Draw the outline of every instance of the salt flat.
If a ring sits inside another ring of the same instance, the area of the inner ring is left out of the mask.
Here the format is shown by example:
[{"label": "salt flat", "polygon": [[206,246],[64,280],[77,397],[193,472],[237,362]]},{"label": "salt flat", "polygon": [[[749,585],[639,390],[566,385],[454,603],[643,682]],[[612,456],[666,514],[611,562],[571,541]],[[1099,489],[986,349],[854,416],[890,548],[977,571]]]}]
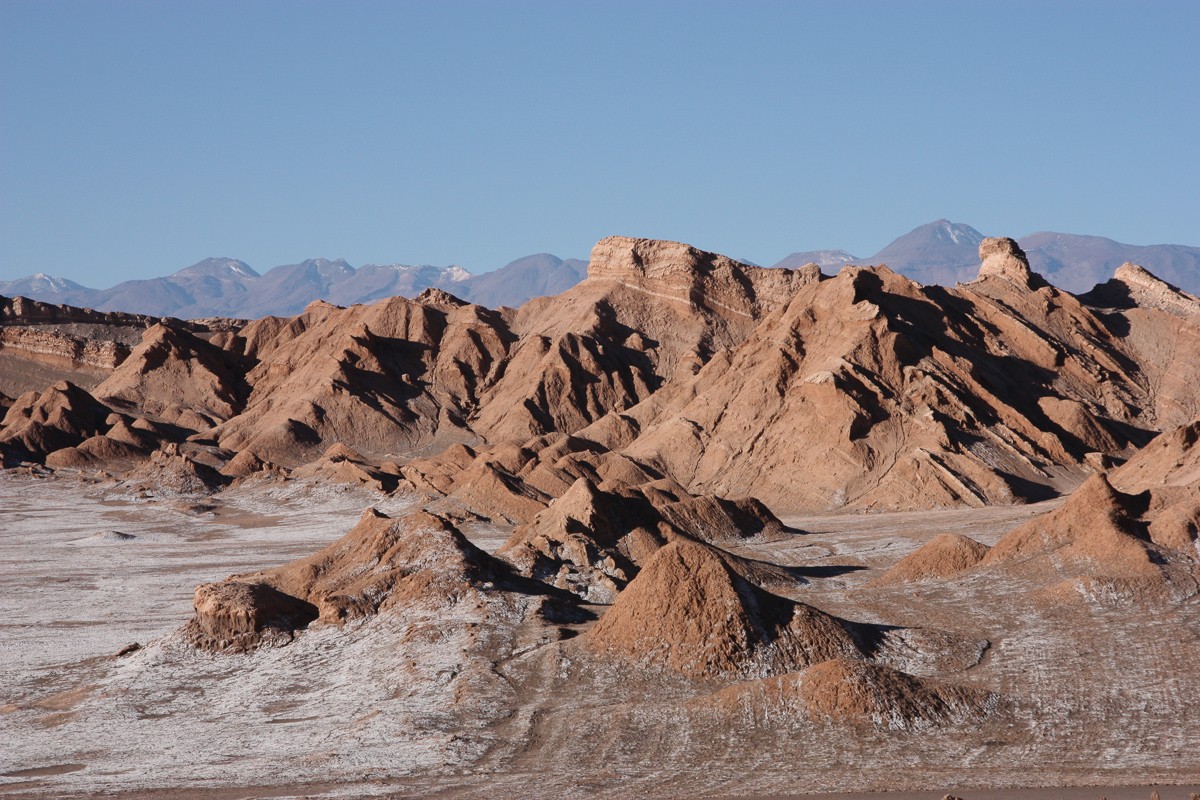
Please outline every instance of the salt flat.
[{"label": "salt flat", "polygon": [[[845,619],[932,626],[989,640],[988,652],[961,679],[1000,693],[1011,705],[1009,714],[964,729],[903,731],[824,727],[797,720],[785,723],[721,716],[696,687],[582,665],[576,640],[524,643],[492,666],[472,609],[459,607],[437,619],[389,612],[361,623],[303,631],[292,644],[237,656],[196,651],[174,633],[189,619],[195,585],[304,556],[342,537],[368,505],[395,515],[412,501],[341,486],[253,481],[211,498],[143,497],[106,483],[0,474],[0,595],[4,596],[0,648],[3,695],[0,699],[0,792],[36,796],[477,796],[510,797],[739,796],[895,788],[941,790],[956,787],[970,797],[1051,797],[983,792],[990,786],[1193,783],[1200,772],[1200,745],[1193,722],[1200,714],[1200,615],[1196,599],[1156,612],[1115,608],[1068,615],[1025,602],[1020,585],[992,586],[984,578],[883,589],[864,584],[941,531],[956,530],[991,545],[1007,530],[1058,503],[935,512],[815,516],[786,520],[806,534],[732,549],[755,559],[816,570],[790,593]],[[466,530],[486,550],[495,550],[509,532],[480,523]],[[560,678],[543,680],[548,664],[563,664]],[[135,641],[142,648],[119,658],[117,653]]]}]

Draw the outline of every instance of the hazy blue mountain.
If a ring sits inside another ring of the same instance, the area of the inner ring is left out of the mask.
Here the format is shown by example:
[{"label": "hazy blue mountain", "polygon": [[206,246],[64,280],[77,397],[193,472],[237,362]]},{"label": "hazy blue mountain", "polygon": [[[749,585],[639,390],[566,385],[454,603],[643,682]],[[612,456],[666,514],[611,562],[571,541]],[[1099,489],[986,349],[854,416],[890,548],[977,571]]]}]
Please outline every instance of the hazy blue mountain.
[{"label": "hazy blue mountain", "polygon": [[439,288],[456,295],[462,291],[455,291],[473,276],[459,266],[444,267],[394,264],[390,265],[369,264],[358,268],[353,275],[332,285],[325,299],[334,304],[346,306],[358,303],[369,303],[393,296],[413,297],[428,288]]},{"label": "hazy blue mountain", "polygon": [[794,252],[772,266],[774,268],[797,269],[809,263],[814,263],[823,268],[832,268],[823,271],[830,272],[835,272],[846,263],[851,263],[856,260],[854,256],[843,250],[819,250],[817,251]]},{"label": "hazy blue mountain", "polygon": [[[395,296],[413,297],[427,288],[439,288],[465,300],[490,307],[517,306],[536,296],[553,295],[566,290],[586,278],[587,262],[541,253],[519,258],[494,271],[474,275],[456,266],[369,264],[356,269],[342,259],[332,261],[321,258],[276,267],[261,275],[237,259],[210,258],[163,278],[128,281],[106,290],[91,289],[75,282],[42,274],[0,283],[0,294],[91,308],[187,318],[222,316],[246,318],[295,315],[317,298],[345,306]],[[1032,268],[1058,287],[1080,294],[1109,279],[1122,263],[1132,262],[1193,294],[1200,294],[1200,247],[1177,245],[1132,246],[1101,237],[1040,231],[1018,240],[1029,257]],[[947,285],[976,279],[979,264],[978,247],[985,235],[968,225],[940,219],[902,235],[870,258],[858,259],[842,249],[794,252],[773,266],[793,269],[814,261],[832,275],[844,265],[884,265],[921,283]]]},{"label": "hazy blue mountain", "polygon": [[515,260],[494,271],[473,276],[464,282],[465,291],[449,287],[440,287],[471,302],[493,308],[503,305],[513,307],[519,306],[533,297],[553,295],[567,290],[586,278],[588,261],[574,259],[562,259],[547,253],[540,253]]},{"label": "hazy blue mountain", "polygon": [[39,273],[28,277],[7,281],[0,281],[0,295],[8,297],[22,296],[47,302],[62,303],[79,306],[87,306],[87,302],[76,302],[88,300],[95,294],[95,290],[64,278]]},{"label": "hazy blue mountain", "polygon": [[[1047,232],[1040,232],[1017,239],[1029,258],[1031,268],[1059,288],[1076,293],[1083,293],[1112,278],[1117,267],[1126,262],[1138,264],[1162,279],[1194,294],[1200,292],[1200,248],[1178,245],[1130,246],[1104,237]],[[854,264],[885,264],[895,271],[924,284],[951,285],[976,279],[979,265],[978,246],[985,236],[971,226],[942,219],[920,227],[900,237],[870,258],[855,260]]]},{"label": "hazy blue mountain", "polygon": [[266,272],[256,283],[252,292],[238,304],[230,309],[228,316],[247,318],[257,318],[270,315],[279,316],[290,316],[298,314],[312,301],[327,298],[331,289],[336,283],[351,278],[356,272],[343,258],[332,261],[322,258],[315,258],[295,264],[278,266]]},{"label": "hazy blue mountain", "polygon": [[251,292],[259,277],[255,271],[239,260],[226,258],[209,258],[166,277],[143,280],[128,281],[106,290],[97,291],[89,306],[101,311],[122,311],[183,318],[196,318],[222,315]]},{"label": "hazy blue mountain", "polygon": [[886,265],[891,269],[923,284],[951,285],[976,279],[979,265],[978,248],[985,236],[969,225],[940,220],[921,226],[898,238],[871,257],[850,262],[859,265]]},{"label": "hazy blue mountain", "polygon": [[1029,257],[1031,267],[1043,275],[1053,284],[1074,293],[1082,293],[1111,278],[1118,267],[1127,262],[1140,265],[1158,277],[1193,294],[1200,294],[1200,248],[1180,245],[1154,245],[1142,246],[1125,244],[1103,237],[1047,232],[1039,232],[1017,240]]},{"label": "hazy blue mountain", "polygon": [[49,276],[43,273],[39,273],[24,278],[8,281],[0,281],[0,294],[11,297],[16,295],[30,297],[30,292],[66,293],[72,291],[94,291],[75,282],[59,277]]},{"label": "hazy blue mountain", "polygon": [[389,265],[369,264],[356,269],[342,259],[331,261],[321,257],[274,268],[261,275],[240,260],[212,257],[163,278],[127,281],[105,290],[90,289],[68,280],[40,274],[0,283],[0,294],[90,308],[186,318],[221,316],[240,318],[296,315],[314,300],[325,300],[341,306],[374,302],[390,296],[414,297],[426,288],[439,288],[468,301],[493,307],[519,305],[537,295],[558,294],[585,278],[587,262],[543,253],[520,258],[492,272],[474,275],[457,266]]}]

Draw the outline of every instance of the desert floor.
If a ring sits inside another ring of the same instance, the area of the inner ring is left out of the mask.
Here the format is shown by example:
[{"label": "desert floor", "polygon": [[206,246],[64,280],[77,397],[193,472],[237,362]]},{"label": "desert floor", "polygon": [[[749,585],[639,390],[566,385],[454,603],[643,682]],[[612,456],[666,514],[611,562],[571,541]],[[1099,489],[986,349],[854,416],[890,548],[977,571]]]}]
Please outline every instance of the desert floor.
[{"label": "desert floor", "polygon": [[[990,584],[982,579],[875,589],[864,584],[938,533],[952,529],[990,545],[1017,524],[1055,505],[787,519],[806,535],[736,548],[740,555],[804,569],[804,601],[856,621],[935,626],[990,642],[981,661],[963,671],[964,680],[1010,698],[1009,716],[964,732],[785,729],[702,730],[671,717],[676,695],[618,684],[518,697],[504,710],[493,697],[480,698],[474,731],[447,704],[446,646],[404,651],[422,664],[422,673],[396,671],[396,648],[383,615],[368,626],[307,631],[289,646],[237,656],[195,652],[172,634],[189,619],[195,585],[304,556],[345,534],[367,505],[395,514],[412,503],[341,486],[253,483],[204,499],[137,497],[110,483],[0,475],[0,796],[206,798],[292,797],[763,797],[796,794],[872,799],[889,787],[923,790],[887,794],[893,800],[935,800],[949,791],[972,800],[1148,800],[1153,785],[1164,800],[1182,800],[1200,788],[1200,599],[1157,611],[1116,607],[1069,614],[1029,599],[1026,586]],[[479,523],[463,532],[490,553],[511,531]],[[1070,789],[996,789],[1038,785],[1098,787]],[[660,719],[665,732],[639,744]],[[116,656],[135,641],[142,649]]]}]

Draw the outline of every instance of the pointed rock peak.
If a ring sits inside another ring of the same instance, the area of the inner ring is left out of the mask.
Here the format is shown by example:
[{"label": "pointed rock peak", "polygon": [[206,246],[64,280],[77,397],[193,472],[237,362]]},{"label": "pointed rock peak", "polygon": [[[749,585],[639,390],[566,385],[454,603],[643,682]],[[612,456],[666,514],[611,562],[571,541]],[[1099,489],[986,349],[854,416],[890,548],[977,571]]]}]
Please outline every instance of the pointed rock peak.
[{"label": "pointed rock peak", "polygon": [[[980,562],[985,565],[1012,561],[1065,547],[1076,542],[1091,542],[1107,549],[1099,553],[1102,559],[1119,568],[1128,564],[1115,563],[1131,560],[1111,548],[1111,541],[1144,539],[1145,535],[1138,523],[1149,507],[1151,496],[1149,491],[1138,494],[1126,494],[1115,489],[1104,473],[1096,473],[1075,490],[1059,508],[1024,523],[1002,537]],[[1130,563],[1144,561],[1144,552],[1134,554]]]},{"label": "pointed rock peak", "polygon": [[222,257],[215,257],[205,259],[175,273],[172,277],[205,277],[228,278],[256,278],[260,277],[259,273],[240,260]]},{"label": "pointed rock peak", "polygon": [[328,448],[323,455],[323,458],[332,461],[356,461],[360,462],[364,461],[363,456],[356,451],[341,442],[337,442]]},{"label": "pointed rock peak", "polygon": [[1130,285],[1155,286],[1160,284],[1167,285],[1147,270],[1140,266],[1126,261],[1116,270],[1114,278]]},{"label": "pointed rock peak", "polygon": [[984,238],[979,247],[979,256],[982,262],[979,272],[979,278],[999,276],[1026,288],[1036,288],[1035,277],[1030,268],[1027,256],[1015,240],[1007,237]]},{"label": "pointed rock peak", "polygon": [[324,300],[317,299],[309,303],[304,309],[304,313],[308,313],[313,311],[326,310],[343,310],[343,307],[328,302]]},{"label": "pointed rock peak", "polygon": [[1141,266],[1126,262],[1115,271],[1114,280],[1124,285],[1133,301],[1140,307],[1153,307],[1172,314],[1185,317],[1200,314],[1200,298],[1162,280]]},{"label": "pointed rock peak", "polygon": [[1061,508],[1074,513],[1079,517],[1116,512],[1132,517],[1138,517],[1146,512],[1149,504],[1149,495],[1145,492],[1138,494],[1126,494],[1113,487],[1107,475],[1103,473],[1097,473],[1087,480],[1074,492],[1068,498]]},{"label": "pointed rock peak", "polygon": [[425,289],[413,298],[414,301],[427,305],[441,308],[462,306],[468,303],[455,296],[443,290],[431,287]]},{"label": "pointed rock peak", "polygon": [[755,587],[735,571],[718,549],[694,540],[679,538],[658,550],[587,635],[594,647],[631,657],[640,665],[657,661],[683,673],[697,677],[739,674],[758,676],[791,671],[837,656],[862,657],[852,634],[843,622],[818,610]]}]

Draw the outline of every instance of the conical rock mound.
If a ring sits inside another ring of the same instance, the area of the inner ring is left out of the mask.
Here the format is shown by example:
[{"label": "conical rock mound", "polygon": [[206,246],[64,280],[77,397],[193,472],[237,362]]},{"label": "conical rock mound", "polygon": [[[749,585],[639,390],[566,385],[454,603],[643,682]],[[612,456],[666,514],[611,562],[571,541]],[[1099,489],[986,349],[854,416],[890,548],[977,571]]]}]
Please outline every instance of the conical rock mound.
[{"label": "conical rock mound", "polygon": [[1150,491],[1151,497],[1148,532],[1151,540],[1160,545],[1195,556],[1200,556],[1200,445],[1200,419],[1160,435],[1111,475],[1112,483],[1127,492]]},{"label": "conical rock mound", "polygon": [[169,445],[163,450],[156,450],[145,460],[123,475],[122,479],[126,484],[153,495],[174,495],[181,496],[214,494],[229,484],[230,479],[212,467],[181,451],[177,445]]},{"label": "conical rock mound", "polygon": [[873,581],[871,585],[882,586],[911,583],[930,579],[950,577],[978,565],[990,550],[987,546],[957,533],[949,532],[936,536],[916,551],[908,555],[881,576]]},{"label": "conical rock mound", "polygon": [[745,580],[711,547],[697,541],[679,540],[662,547],[618,597],[613,606],[586,635],[592,648],[635,663],[660,665],[695,678],[739,675],[753,677],[792,671],[833,657],[862,657],[854,638],[842,621],[809,606],[768,593]]}]

